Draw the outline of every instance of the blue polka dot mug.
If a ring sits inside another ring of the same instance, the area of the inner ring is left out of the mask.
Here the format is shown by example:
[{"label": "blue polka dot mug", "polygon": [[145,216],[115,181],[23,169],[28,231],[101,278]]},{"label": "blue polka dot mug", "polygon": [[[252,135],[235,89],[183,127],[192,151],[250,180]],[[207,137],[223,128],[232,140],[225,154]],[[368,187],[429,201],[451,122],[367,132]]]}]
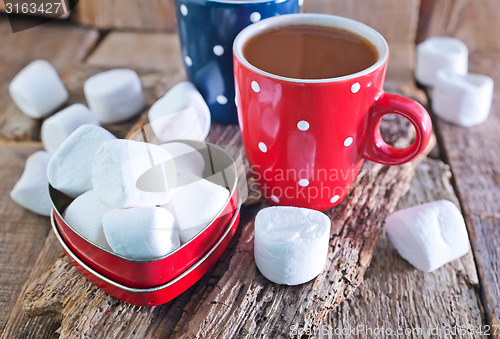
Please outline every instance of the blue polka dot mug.
[{"label": "blue polka dot mug", "polygon": [[243,28],[262,19],[283,14],[298,13],[304,0],[175,0],[176,7],[178,28],[182,49],[182,55],[189,80],[194,83],[205,99],[209,107],[214,121],[226,124],[237,124],[238,122],[235,100],[232,47],[234,39]]}]

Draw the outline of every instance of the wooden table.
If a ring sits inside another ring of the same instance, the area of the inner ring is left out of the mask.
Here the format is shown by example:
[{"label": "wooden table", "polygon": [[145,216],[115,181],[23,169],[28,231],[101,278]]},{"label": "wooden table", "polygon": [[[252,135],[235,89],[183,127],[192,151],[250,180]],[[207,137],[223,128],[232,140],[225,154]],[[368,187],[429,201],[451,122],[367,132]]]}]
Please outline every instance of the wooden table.
[{"label": "wooden table", "polygon": [[[436,118],[433,125],[439,145],[416,167],[410,190],[397,203],[397,209],[439,199],[448,199],[459,205],[465,217],[471,241],[472,252],[430,274],[417,271],[399,256],[383,232],[355,235],[374,248],[365,249],[370,256],[359,256],[360,274],[351,276],[342,274],[339,282],[330,282],[344,287],[342,296],[317,308],[311,317],[322,322],[311,326],[299,321],[295,326],[286,310],[300,310],[301,304],[282,309],[273,308],[273,302],[282,305],[297,291],[265,289],[263,293],[249,287],[215,293],[211,290],[232,285],[222,271],[236,258],[251,259],[238,246],[245,237],[251,240],[251,219],[261,205],[245,208],[244,219],[238,238],[224,255],[219,264],[196,285],[167,306],[149,309],[126,307],[112,298],[105,299],[110,310],[96,308],[94,313],[69,314],[67,308],[73,301],[54,295],[54,300],[64,300],[64,305],[51,303],[43,316],[27,317],[22,309],[25,292],[37,287],[30,286],[51,267],[62,251],[50,231],[48,219],[35,215],[14,204],[7,195],[21,174],[26,157],[42,147],[39,138],[40,122],[26,117],[19,112],[8,95],[8,83],[21,68],[36,58],[48,59],[59,70],[71,94],[70,102],[83,102],[82,85],[86,77],[101,70],[122,66],[135,69],[140,73],[148,102],[152,102],[174,84],[184,79],[176,34],[118,31],[104,32],[63,22],[52,23],[12,35],[6,16],[0,16],[0,186],[0,338],[76,336],[95,337],[272,337],[290,336],[302,330],[317,331],[310,336],[352,338],[374,337],[379,330],[382,338],[392,333],[410,338],[441,337],[477,338],[482,336],[476,331],[495,331],[500,315],[500,153],[500,89],[496,86],[492,111],[486,124],[466,129],[448,124]],[[500,2],[496,0],[305,0],[305,11],[330,13],[353,18],[369,24],[381,32],[389,42],[391,53],[386,89],[409,95],[427,105],[429,98],[423,90],[416,87],[412,75],[415,43],[436,35],[454,36],[464,41],[470,50],[470,71],[489,75],[500,85]],[[236,138],[236,131],[214,124],[211,133],[212,140]],[[113,131],[123,137],[131,123],[112,127]],[[230,305],[219,301],[224,297],[234,301]],[[356,211],[345,206],[336,211]],[[98,294],[89,284],[88,293]],[[392,187],[398,183],[388,182],[386,187]],[[131,314],[126,317],[120,313],[125,310]],[[313,282],[308,289],[314,292]]]}]

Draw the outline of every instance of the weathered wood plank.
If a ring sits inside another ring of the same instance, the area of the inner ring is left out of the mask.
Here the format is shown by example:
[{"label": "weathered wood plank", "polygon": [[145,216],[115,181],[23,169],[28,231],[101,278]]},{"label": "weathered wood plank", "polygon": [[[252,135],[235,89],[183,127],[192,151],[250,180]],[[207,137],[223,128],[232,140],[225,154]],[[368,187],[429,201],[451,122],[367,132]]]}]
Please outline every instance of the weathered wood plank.
[{"label": "weathered wood plank", "polygon": [[0,145],[0,187],[0,236],[0,287],[0,303],[2,311],[0,315],[0,333],[1,333],[13,308],[25,282],[28,277],[50,229],[48,218],[39,216],[22,208],[10,199],[9,193],[19,178],[24,168],[25,159],[40,148],[40,144],[33,144],[20,146],[16,145]]},{"label": "weathered wood plank", "polygon": [[[0,333],[0,338],[4,339],[17,338],[21,337],[26,338],[42,338],[46,339],[53,338],[58,338],[59,336],[56,332],[60,325],[61,318],[55,317],[45,317],[33,318],[26,316],[22,307],[22,300],[24,296],[24,292],[28,286],[49,268],[61,253],[62,249],[52,231],[50,231],[35,262],[27,280],[18,296],[4,329]],[[46,220],[46,225],[50,225],[48,220]]]},{"label": "weathered wood plank", "polygon": [[130,67],[138,70],[157,71],[170,71],[173,69],[183,69],[183,64],[181,59],[180,44],[177,34],[159,33],[110,32],[105,38],[88,58],[86,63],[92,66],[107,67]]},{"label": "weathered wood plank", "polygon": [[170,31],[175,30],[175,12],[173,0],[149,0],[146,2],[139,0],[123,0],[119,1],[107,0],[79,0],[78,4],[73,12],[76,21],[83,25],[87,25],[102,29],[134,29],[141,30]]},{"label": "weathered wood plank", "polygon": [[[352,298],[342,303],[335,311],[331,312],[318,334],[326,338],[329,334],[344,333],[344,338],[371,337],[369,331],[382,331],[379,338],[390,338],[399,331],[403,331],[400,337],[411,338],[425,338],[434,333],[439,337],[446,337],[446,331],[460,331],[459,338],[477,338],[478,334],[467,330],[480,330],[483,324],[481,304],[479,296],[479,284],[472,252],[461,258],[431,273],[425,273],[417,270],[401,258],[390,242],[385,232],[383,232],[376,247],[370,267],[367,271],[364,282],[356,291]],[[409,191],[398,203],[396,210],[435,200],[446,199],[459,204],[451,183],[451,170],[440,160],[427,159],[418,165]],[[491,239],[498,247],[497,238]]]},{"label": "weathered wood plank", "polygon": [[33,140],[39,140],[40,121],[28,117],[21,113],[12,101],[8,92],[8,86],[13,77],[30,62],[39,58],[45,59],[53,64],[60,73],[71,63],[80,61],[88,52],[97,41],[99,34],[95,31],[68,25],[64,23],[57,23],[53,22],[24,31],[13,34],[7,20],[0,20],[0,31],[1,40],[0,49],[0,58],[2,66],[0,66],[0,78],[2,82],[0,86],[0,140],[14,140],[18,141]]},{"label": "weathered wood plank", "polygon": [[465,42],[469,49],[478,52],[490,52],[499,51],[500,47],[500,41],[497,34],[500,30],[500,2],[496,0],[483,0],[479,1],[471,0],[421,0],[420,15],[420,20],[418,28],[417,41],[420,42],[431,36],[452,36]]},{"label": "weathered wood plank", "polygon": [[[500,219],[500,211],[498,203],[500,196],[500,160],[496,145],[500,145],[500,136],[498,132],[500,125],[500,89],[496,86],[494,94],[493,104],[489,119],[481,125],[466,129],[454,126],[436,118],[435,127],[440,140],[443,156],[452,169],[456,190],[466,217],[481,284],[481,294],[488,324],[498,325],[500,316],[500,296],[498,284],[500,277],[498,266],[500,251],[491,238],[496,231],[493,227]],[[490,75],[498,85],[500,81],[500,44],[497,37],[500,15],[500,2],[494,0],[476,1],[424,1],[421,12],[422,24],[419,30],[419,41],[433,35],[448,35],[462,40],[470,49],[469,71]],[[493,247],[482,248],[486,245]]]},{"label": "weathered wood plank", "polygon": [[[37,282],[28,288],[25,301],[25,309],[28,314],[41,314],[47,310],[54,311],[54,306],[62,305],[61,337],[70,337],[78,334],[135,337],[140,337],[147,333],[156,336],[231,337],[240,335],[273,337],[287,335],[292,324],[310,327],[318,326],[328,311],[348,296],[360,284],[371,257],[385,215],[394,208],[398,199],[408,189],[415,163],[408,164],[400,167],[386,167],[367,163],[349,199],[328,213],[333,222],[329,260],[326,270],[314,281],[297,287],[278,286],[266,280],[258,271],[253,261],[253,225],[251,219],[241,223],[239,232],[234,241],[235,247],[226,251],[224,258],[215,265],[211,274],[204,277],[211,283],[198,284],[171,303],[155,308],[138,308],[117,301],[93,287],[73,269],[69,269],[68,259],[61,259]],[[405,135],[408,124],[405,120],[401,125],[386,126],[392,131],[391,135]],[[164,317],[172,311],[172,306],[179,317]],[[126,323],[130,326],[117,328],[116,323]],[[235,135],[228,133],[228,139],[233,140]]]},{"label": "weathered wood plank", "polygon": [[357,0],[304,0],[304,12],[324,13],[342,16],[354,19],[362,22],[372,27],[381,33],[389,43],[411,43],[415,41],[419,10],[420,0],[407,0],[403,1],[397,0],[379,0],[375,1]]}]

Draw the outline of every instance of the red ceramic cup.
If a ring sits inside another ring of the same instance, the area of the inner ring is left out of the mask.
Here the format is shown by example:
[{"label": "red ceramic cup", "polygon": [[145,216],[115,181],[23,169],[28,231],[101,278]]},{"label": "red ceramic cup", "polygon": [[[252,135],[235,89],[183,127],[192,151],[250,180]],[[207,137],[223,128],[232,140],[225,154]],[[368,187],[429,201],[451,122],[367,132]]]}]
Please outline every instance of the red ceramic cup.
[{"label": "red ceramic cup", "polygon": [[[325,210],[338,204],[348,193],[365,159],[388,165],[399,165],[415,159],[427,147],[431,134],[432,126],[430,117],[423,107],[413,100],[384,92],[383,87],[389,53],[387,43],[379,33],[362,23],[336,16],[317,14],[290,14],[263,20],[244,29],[236,38],[233,46],[236,94],[239,122],[245,149],[254,175],[260,184],[263,195],[270,203],[278,205],[290,205]],[[341,77],[325,79],[296,79],[275,75],[259,69],[248,62],[242,52],[244,44],[254,36],[267,30],[291,25],[315,25],[341,28],[364,38],[373,44],[378,53],[378,59],[374,65],[357,73]],[[416,129],[416,141],[407,148],[401,149],[390,146],[382,139],[379,128],[382,117],[390,113],[396,113],[408,119]]]}]

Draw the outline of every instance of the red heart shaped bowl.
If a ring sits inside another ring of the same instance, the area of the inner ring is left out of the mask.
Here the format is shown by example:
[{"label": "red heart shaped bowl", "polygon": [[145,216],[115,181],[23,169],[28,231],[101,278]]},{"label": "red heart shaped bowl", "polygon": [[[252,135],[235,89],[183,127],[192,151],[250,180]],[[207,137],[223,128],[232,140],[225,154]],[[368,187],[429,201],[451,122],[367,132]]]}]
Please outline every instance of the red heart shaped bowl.
[{"label": "red heart shaped bowl", "polygon": [[181,274],[172,280],[162,285],[152,288],[132,288],[119,283],[100,274],[87,265],[70,249],[69,245],[64,240],[56,225],[55,212],[53,211],[51,215],[52,228],[57,238],[71,262],[89,281],[105,292],[116,298],[133,305],[142,306],[154,306],[163,304],[173,299],[184,292],[196,282],[215,264],[227,247],[236,231],[239,223],[240,211],[238,207],[229,223],[225,227],[221,236],[215,244],[209,250],[206,254]]},{"label": "red heart shaped bowl", "polygon": [[122,256],[93,243],[81,235],[63,219],[63,212],[71,202],[71,198],[58,191],[49,185],[49,193],[53,206],[53,218],[60,235],[69,249],[84,264],[97,273],[118,284],[122,284],[132,288],[149,288],[162,285],[178,276],[204,256],[217,242],[221,237],[228,224],[233,218],[238,205],[238,172],[236,164],[231,156],[221,148],[212,144],[198,141],[181,141],[191,146],[203,155],[205,162],[205,169],[203,175],[206,179],[225,187],[230,191],[229,197],[221,211],[217,214],[213,221],[194,237],[174,251],[163,257],[152,260],[133,260]]}]

